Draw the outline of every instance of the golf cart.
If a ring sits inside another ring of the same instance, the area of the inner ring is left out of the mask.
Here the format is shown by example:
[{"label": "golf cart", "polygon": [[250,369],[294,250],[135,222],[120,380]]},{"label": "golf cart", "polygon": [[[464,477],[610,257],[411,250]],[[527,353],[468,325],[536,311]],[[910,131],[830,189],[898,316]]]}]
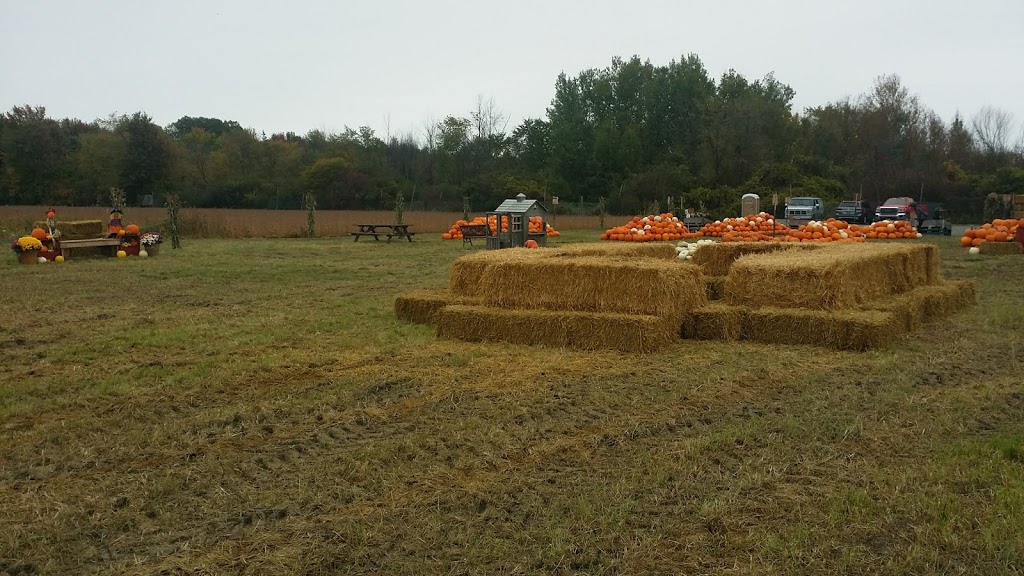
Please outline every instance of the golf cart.
[{"label": "golf cart", "polygon": [[941,204],[932,202],[922,201],[917,204],[917,206],[920,222],[917,227],[920,234],[929,234],[951,236],[952,232],[952,225],[946,218],[947,214],[944,208]]}]

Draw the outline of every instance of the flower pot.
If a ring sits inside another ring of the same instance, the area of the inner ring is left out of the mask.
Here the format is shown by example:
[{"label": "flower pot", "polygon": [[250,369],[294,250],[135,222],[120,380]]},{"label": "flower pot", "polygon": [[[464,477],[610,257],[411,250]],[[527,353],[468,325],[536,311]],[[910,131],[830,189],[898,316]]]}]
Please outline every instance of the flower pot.
[{"label": "flower pot", "polygon": [[142,246],[147,252],[150,257],[154,257],[158,255],[160,244],[154,244],[150,246]]},{"label": "flower pot", "polygon": [[22,264],[38,264],[39,251],[34,250],[20,252],[18,255],[19,262]]}]

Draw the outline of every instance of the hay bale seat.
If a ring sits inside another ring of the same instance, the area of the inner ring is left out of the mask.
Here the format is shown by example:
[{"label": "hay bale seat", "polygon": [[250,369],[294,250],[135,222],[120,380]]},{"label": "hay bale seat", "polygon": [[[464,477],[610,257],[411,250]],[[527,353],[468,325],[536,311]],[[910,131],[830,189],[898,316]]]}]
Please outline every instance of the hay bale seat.
[{"label": "hay bale seat", "polygon": [[1024,251],[1024,247],[1020,244],[1016,242],[983,242],[979,248],[981,254],[986,255],[1021,255]]},{"label": "hay bale seat", "polygon": [[446,306],[458,304],[468,305],[480,303],[477,299],[453,295],[445,290],[419,290],[404,294],[396,298],[394,305],[396,317],[400,320],[412,323],[423,324],[434,324],[439,311]]},{"label": "hay bale seat", "polygon": [[[62,239],[72,240],[100,238],[106,236],[106,224],[99,220],[65,221],[58,220],[55,227],[60,231]],[[37,228],[47,229],[47,223],[44,221],[36,221],[33,225]]]},{"label": "hay bale seat", "polygon": [[479,279],[479,295],[486,304],[505,309],[537,309],[645,315],[680,319],[685,312],[706,304],[707,296],[703,275],[698,267],[674,261],[643,258],[625,259],[584,256],[564,258],[505,259],[488,266],[483,277]]},{"label": "hay bale seat", "polygon": [[587,350],[612,350],[643,353],[655,351],[678,341],[678,323],[663,318],[641,315],[535,310],[510,310],[481,306],[452,305],[442,308],[437,316],[437,333],[440,338],[472,342],[497,341],[515,344],[542,345]]},{"label": "hay bale seat", "polygon": [[820,244],[802,243],[774,243],[720,242],[700,246],[692,255],[692,262],[702,268],[707,275],[714,276],[726,276],[729,272],[732,265],[737,259],[747,255],[772,253],[787,250],[811,250],[824,247]]},{"label": "hay bale seat", "polygon": [[477,281],[484,276],[489,267],[507,262],[532,262],[545,259],[563,260],[584,257],[648,258],[660,260],[676,260],[675,246],[669,243],[628,243],[603,242],[574,244],[548,249],[533,249],[517,248],[476,253],[464,256],[456,260],[452,265],[449,288],[455,294],[465,296],[477,296],[481,289]]},{"label": "hay bale seat", "polygon": [[830,246],[815,250],[799,250],[744,256],[734,262],[727,277],[725,301],[731,304],[753,308],[772,307],[820,310],[839,310],[853,308],[884,296],[901,293],[937,281],[937,248],[931,244],[887,245],[852,244]]},{"label": "hay bale seat", "polygon": [[686,314],[682,323],[681,336],[685,339],[733,341],[743,339],[742,327],[744,308],[719,303],[712,303],[706,306],[693,310]]},{"label": "hay bale seat", "polygon": [[755,309],[724,304],[717,304],[690,312],[684,320],[681,333],[684,338],[693,339],[734,341],[744,340],[767,344],[784,345],[815,345],[841,350],[861,351],[887,345],[900,334],[900,322],[894,313],[875,310],[867,311],[836,311],[772,308]]},{"label": "hay bale seat", "polygon": [[909,292],[870,302],[861,309],[835,310],[816,310],[770,307],[752,308],[715,302],[687,313],[681,326],[681,336],[686,339],[735,341],[745,340],[769,344],[804,345],[817,345],[840,350],[860,351],[883,347],[892,343],[901,335],[917,329],[924,323],[946,317],[973,305],[975,301],[975,287],[973,281],[949,281],[938,284],[922,286]]},{"label": "hay bale seat", "polygon": [[919,287],[906,293],[880,299],[866,304],[863,309],[886,311],[895,314],[900,320],[905,331],[917,330],[927,321],[946,317],[965,309],[976,302],[975,285],[973,281],[965,280],[943,281],[938,284]]}]

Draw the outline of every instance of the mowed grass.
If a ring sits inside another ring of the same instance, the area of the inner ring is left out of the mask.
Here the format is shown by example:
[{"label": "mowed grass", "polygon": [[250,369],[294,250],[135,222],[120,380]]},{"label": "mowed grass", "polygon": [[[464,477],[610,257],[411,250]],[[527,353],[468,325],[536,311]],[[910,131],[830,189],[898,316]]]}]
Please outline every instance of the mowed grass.
[{"label": "mowed grass", "polygon": [[[211,574],[598,574],[1017,573],[1024,570],[1024,258],[973,258],[942,238],[944,275],[977,280],[980,304],[968,313],[936,322],[887,350],[858,354],[814,348],[682,341],[657,355],[635,355],[437,341],[431,328],[399,323],[391,312],[394,297],[410,289],[444,287],[451,261],[464,252],[460,243],[425,237],[412,243],[329,240],[186,240],[184,249],[146,260],[95,259],[27,267],[5,258],[0,271],[0,573]],[[572,232],[560,241],[595,239],[598,233]]]}]

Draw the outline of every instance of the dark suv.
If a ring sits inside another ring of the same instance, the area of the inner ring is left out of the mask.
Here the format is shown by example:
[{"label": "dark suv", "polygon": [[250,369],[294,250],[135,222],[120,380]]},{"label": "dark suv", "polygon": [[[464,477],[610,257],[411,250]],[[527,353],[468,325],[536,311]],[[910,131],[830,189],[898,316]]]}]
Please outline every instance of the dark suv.
[{"label": "dark suv", "polygon": [[864,201],[849,200],[841,202],[836,209],[836,219],[845,221],[849,223],[861,223],[866,224],[871,222],[874,212],[870,204]]}]

